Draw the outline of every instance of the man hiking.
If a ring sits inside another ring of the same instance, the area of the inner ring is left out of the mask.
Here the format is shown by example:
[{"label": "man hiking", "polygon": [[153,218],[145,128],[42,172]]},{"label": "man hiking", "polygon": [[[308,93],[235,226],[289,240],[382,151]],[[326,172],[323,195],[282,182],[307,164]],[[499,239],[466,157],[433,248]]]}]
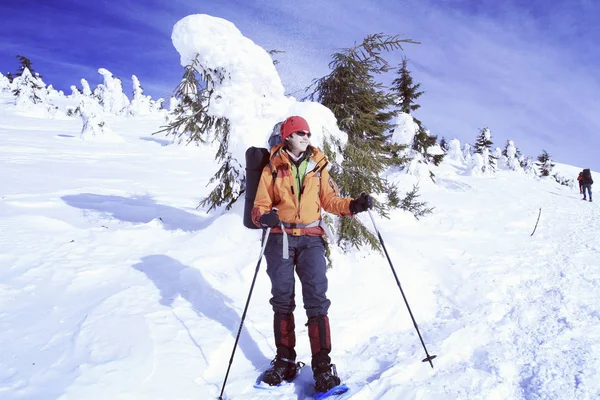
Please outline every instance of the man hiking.
[{"label": "man hiking", "polygon": [[330,303],[326,296],[328,286],[325,255],[322,210],[341,216],[350,216],[373,207],[372,197],[363,193],[358,199],[339,197],[339,191],[326,168],[328,160],[320,150],[310,145],[311,132],[307,120],[298,116],[291,116],[282,123],[280,130],[282,143],[271,149],[269,164],[262,171],[252,212],[252,220],[258,226],[272,229],[264,251],[267,264],[267,273],[271,281],[271,303],[274,313],[274,335],[277,354],[270,367],[263,375],[263,381],[270,385],[278,385],[284,380],[292,380],[297,374],[295,343],[295,325],[293,312],[295,308],[295,288],[294,268],[302,284],[302,297],[308,320],[307,325],[312,357],[312,367],[316,391],[325,392],[341,383],[334,369],[329,356],[332,348],[328,315]]},{"label": "man hiking", "polygon": [[583,196],[582,200],[586,200],[586,189],[589,196],[589,202],[592,202],[592,192],[591,188],[593,184],[593,180],[592,178],[590,169],[584,169],[582,172],[582,178],[580,182],[582,183],[582,190]]}]

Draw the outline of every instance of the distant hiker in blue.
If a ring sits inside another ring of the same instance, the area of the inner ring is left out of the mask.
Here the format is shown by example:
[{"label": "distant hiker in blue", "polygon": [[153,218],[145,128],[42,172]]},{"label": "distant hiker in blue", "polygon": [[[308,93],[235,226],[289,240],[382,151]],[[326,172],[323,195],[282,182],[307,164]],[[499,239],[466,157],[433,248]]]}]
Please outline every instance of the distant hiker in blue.
[{"label": "distant hiker in blue", "polygon": [[586,195],[586,189],[589,196],[589,202],[592,202],[592,192],[591,188],[593,184],[593,180],[592,178],[590,169],[584,169],[582,172],[582,176],[580,182],[580,183],[582,187],[582,192],[583,196],[582,200],[587,200]]}]

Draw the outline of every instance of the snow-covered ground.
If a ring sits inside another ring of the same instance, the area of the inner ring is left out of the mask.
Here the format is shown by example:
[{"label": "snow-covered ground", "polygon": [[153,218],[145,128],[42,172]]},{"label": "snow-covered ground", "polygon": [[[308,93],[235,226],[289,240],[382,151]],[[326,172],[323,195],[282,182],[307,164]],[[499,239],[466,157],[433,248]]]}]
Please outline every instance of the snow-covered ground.
[{"label": "snow-covered ground", "polygon": [[[170,140],[149,134],[165,121],[154,116],[107,120],[113,132],[123,139],[122,144],[80,140],[80,119],[45,119],[16,115],[8,106],[0,109],[0,394],[1,400],[210,399],[218,397],[260,250],[259,233],[243,228],[241,201],[229,212],[196,210],[197,202],[210,191],[206,186],[216,169],[214,149],[168,145]],[[421,360],[425,356],[387,262],[381,254],[365,250],[344,253],[334,249],[334,268],[329,271],[333,357],[342,380],[352,388],[351,399],[600,399],[600,210],[596,203],[581,202],[575,189],[504,170],[490,176],[469,176],[461,165],[446,163],[435,169],[438,184],[421,180],[421,199],[436,207],[433,214],[418,221],[400,210],[377,222],[430,354],[437,354],[433,369]],[[228,399],[304,399],[309,396],[310,370],[306,366],[294,383],[274,393],[252,389],[252,384],[274,355],[268,281],[263,262],[225,392]],[[296,312],[299,361],[310,362],[310,351],[302,306]],[[415,177],[398,174],[389,177],[409,190]],[[580,168],[557,165],[562,174],[575,179]],[[541,207],[541,216],[535,235],[530,237]]]}]

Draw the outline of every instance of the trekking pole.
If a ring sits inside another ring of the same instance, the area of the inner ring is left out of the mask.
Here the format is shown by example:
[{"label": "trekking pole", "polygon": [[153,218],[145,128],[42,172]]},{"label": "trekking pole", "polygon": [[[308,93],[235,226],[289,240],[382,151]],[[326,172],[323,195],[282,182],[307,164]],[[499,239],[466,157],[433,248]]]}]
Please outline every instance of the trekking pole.
[{"label": "trekking pole", "polygon": [[538,217],[533,231],[530,236],[534,236],[533,235],[535,232],[537,228],[541,214],[541,210],[542,210],[540,206]]},{"label": "trekking pole", "polygon": [[424,350],[427,356],[422,362],[429,362],[432,368],[433,368],[432,360],[438,356],[429,354],[426,347],[419,330],[403,290],[386,248],[384,242],[380,233],[376,226],[374,218],[370,209],[368,211],[375,230],[377,232],[378,238],[382,246],[390,266],[407,308]]},{"label": "trekking pole", "polygon": [[261,262],[266,246],[269,236],[271,228],[267,228],[265,235],[263,240],[264,240],[252,282],[248,296],[242,316],[236,339],[234,345],[229,364],[223,384],[221,390],[218,400],[223,400],[223,394],[233,360],[242,329],[243,325],[246,315],[253,290]]}]

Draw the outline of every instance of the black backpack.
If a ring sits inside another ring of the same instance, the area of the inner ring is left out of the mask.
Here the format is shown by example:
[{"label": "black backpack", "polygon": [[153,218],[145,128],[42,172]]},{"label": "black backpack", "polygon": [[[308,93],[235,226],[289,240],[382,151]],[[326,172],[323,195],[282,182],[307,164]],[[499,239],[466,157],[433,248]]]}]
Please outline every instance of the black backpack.
[{"label": "black backpack", "polygon": [[[246,171],[246,182],[245,199],[243,219],[244,226],[250,229],[261,229],[253,223],[251,215],[261,175],[264,168],[270,161],[270,153],[269,149],[256,147],[249,147],[245,153]],[[282,142],[280,128],[283,121],[274,125],[272,132],[268,140],[269,147],[272,148],[276,145]]]},{"label": "black backpack", "polygon": [[582,175],[582,182],[585,184],[593,184],[593,180],[592,178],[590,169],[584,169]]},{"label": "black backpack", "polygon": [[270,156],[270,152],[265,148],[251,147],[247,149],[245,154],[246,166],[246,182],[245,199],[243,219],[244,226],[250,229],[261,229],[253,223],[251,215],[258,187],[262,172],[265,166],[269,164]]}]

